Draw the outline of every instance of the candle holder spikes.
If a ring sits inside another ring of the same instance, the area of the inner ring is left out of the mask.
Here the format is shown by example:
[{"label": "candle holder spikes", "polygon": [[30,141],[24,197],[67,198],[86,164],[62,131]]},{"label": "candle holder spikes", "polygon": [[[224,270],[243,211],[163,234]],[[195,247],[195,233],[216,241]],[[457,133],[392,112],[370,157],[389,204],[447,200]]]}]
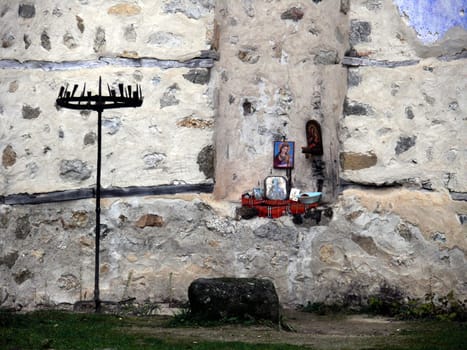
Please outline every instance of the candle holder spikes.
[{"label": "candle holder spikes", "polygon": [[107,83],[109,95],[102,95],[102,80],[99,76],[99,93],[93,95],[91,91],[86,91],[86,85],[85,83],[81,94],[76,96],[75,95],[78,88],[78,84],[74,84],[72,91],[70,91],[67,83],[65,87],[60,88],[56,102],[58,106],[65,108],[82,110],[83,109],[102,111],[105,109],[121,108],[136,107],[140,107],[143,102],[143,98],[140,85],[136,84],[135,91],[131,85],[129,85],[125,88],[124,84],[120,83],[118,86],[120,94],[118,97],[116,93]]}]

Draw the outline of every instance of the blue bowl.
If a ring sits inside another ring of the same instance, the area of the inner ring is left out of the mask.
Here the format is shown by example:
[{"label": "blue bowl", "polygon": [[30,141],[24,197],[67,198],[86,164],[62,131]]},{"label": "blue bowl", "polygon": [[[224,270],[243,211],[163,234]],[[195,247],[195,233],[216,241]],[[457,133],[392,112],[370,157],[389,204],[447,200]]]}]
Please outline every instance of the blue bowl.
[{"label": "blue bowl", "polygon": [[300,203],[307,204],[311,204],[319,202],[322,193],[320,192],[304,192],[300,194],[299,198],[298,198]]}]

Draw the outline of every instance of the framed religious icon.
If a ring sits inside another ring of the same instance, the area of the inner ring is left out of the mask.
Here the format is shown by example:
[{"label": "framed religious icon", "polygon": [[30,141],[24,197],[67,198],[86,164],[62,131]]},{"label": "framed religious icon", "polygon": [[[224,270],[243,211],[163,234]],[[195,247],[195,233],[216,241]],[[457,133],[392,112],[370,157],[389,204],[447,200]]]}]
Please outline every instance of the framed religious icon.
[{"label": "framed religious icon", "polygon": [[258,187],[254,187],[256,188],[253,188],[253,196],[256,200],[260,200],[264,198],[264,193],[263,188]]},{"label": "framed religious icon", "polygon": [[292,202],[293,201],[297,202],[299,199],[300,194],[301,190],[297,188],[291,188],[290,191],[289,198]]},{"label": "framed religious icon", "polygon": [[268,176],[265,180],[265,194],[267,199],[274,200],[283,200],[287,199],[287,179],[282,176]]},{"label": "framed religious icon", "polygon": [[293,168],[294,166],[295,143],[291,141],[274,141],[274,153],[273,164],[274,168],[289,169]]},{"label": "framed religious icon", "polygon": [[323,155],[323,151],[322,136],[320,124],[314,120],[309,120],[306,124],[306,129],[307,147],[302,147],[302,151],[304,154],[305,152],[307,159],[309,155]]}]

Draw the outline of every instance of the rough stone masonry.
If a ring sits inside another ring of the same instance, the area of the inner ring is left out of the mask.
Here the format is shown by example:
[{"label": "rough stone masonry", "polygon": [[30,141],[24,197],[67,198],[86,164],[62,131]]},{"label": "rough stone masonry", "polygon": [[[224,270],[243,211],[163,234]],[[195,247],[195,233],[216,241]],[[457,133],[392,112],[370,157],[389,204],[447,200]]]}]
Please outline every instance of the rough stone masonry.
[{"label": "rough stone masonry", "polygon": [[[66,2],[6,0],[0,6],[0,154],[0,307],[22,309],[64,305],[92,298],[94,275],[94,209],[93,190],[96,180],[96,114],[90,111],[77,112],[58,108],[55,103],[59,87],[68,83],[96,89],[99,75],[108,86],[141,84],[145,102],[141,108],[106,111],[103,116],[103,146],[100,286],[102,299],[117,301],[133,297],[140,301],[162,302],[187,299],[187,288],[194,279],[220,277],[252,277],[272,280],[282,305],[291,307],[309,302],[360,302],[388,287],[412,297],[422,297],[429,292],[442,297],[452,291],[460,300],[467,298],[466,263],[467,237],[466,112],[467,108],[466,19],[462,1],[451,0],[440,1],[452,11],[434,7],[418,13],[409,0],[324,0],[320,1],[226,0],[169,0],[105,1],[75,0]],[[242,193],[250,191],[271,174],[282,176],[286,173],[272,167],[272,143],[285,138],[295,142],[297,152],[292,177],[294,186],[306,191],[316,191],[320,178],[327,212],[317,216],[240,219],[236,213]],[[312,118],[322,125],[324,155],[310,160],[299,152],[306,144],[305,123]],[[444,23],[436,38],[418,25]]]}]

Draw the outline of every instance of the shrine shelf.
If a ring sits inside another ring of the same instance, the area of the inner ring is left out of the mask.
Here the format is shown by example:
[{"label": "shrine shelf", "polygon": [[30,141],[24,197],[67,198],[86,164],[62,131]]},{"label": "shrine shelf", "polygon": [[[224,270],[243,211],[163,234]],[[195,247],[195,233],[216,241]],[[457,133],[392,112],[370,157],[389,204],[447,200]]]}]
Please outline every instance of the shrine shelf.
[{"label": "shrine shelf", "polygon": [[258,210],[258,216],[260,217],[277,218],[287,214],[295,215],[304,214],[308,210],[318,207],[319,203],[305,204],[296,201],[288,200],[279,200],[259,199],[255,199],[254,197],[242,195],[242,206],[245,207],[254,208]]}]

